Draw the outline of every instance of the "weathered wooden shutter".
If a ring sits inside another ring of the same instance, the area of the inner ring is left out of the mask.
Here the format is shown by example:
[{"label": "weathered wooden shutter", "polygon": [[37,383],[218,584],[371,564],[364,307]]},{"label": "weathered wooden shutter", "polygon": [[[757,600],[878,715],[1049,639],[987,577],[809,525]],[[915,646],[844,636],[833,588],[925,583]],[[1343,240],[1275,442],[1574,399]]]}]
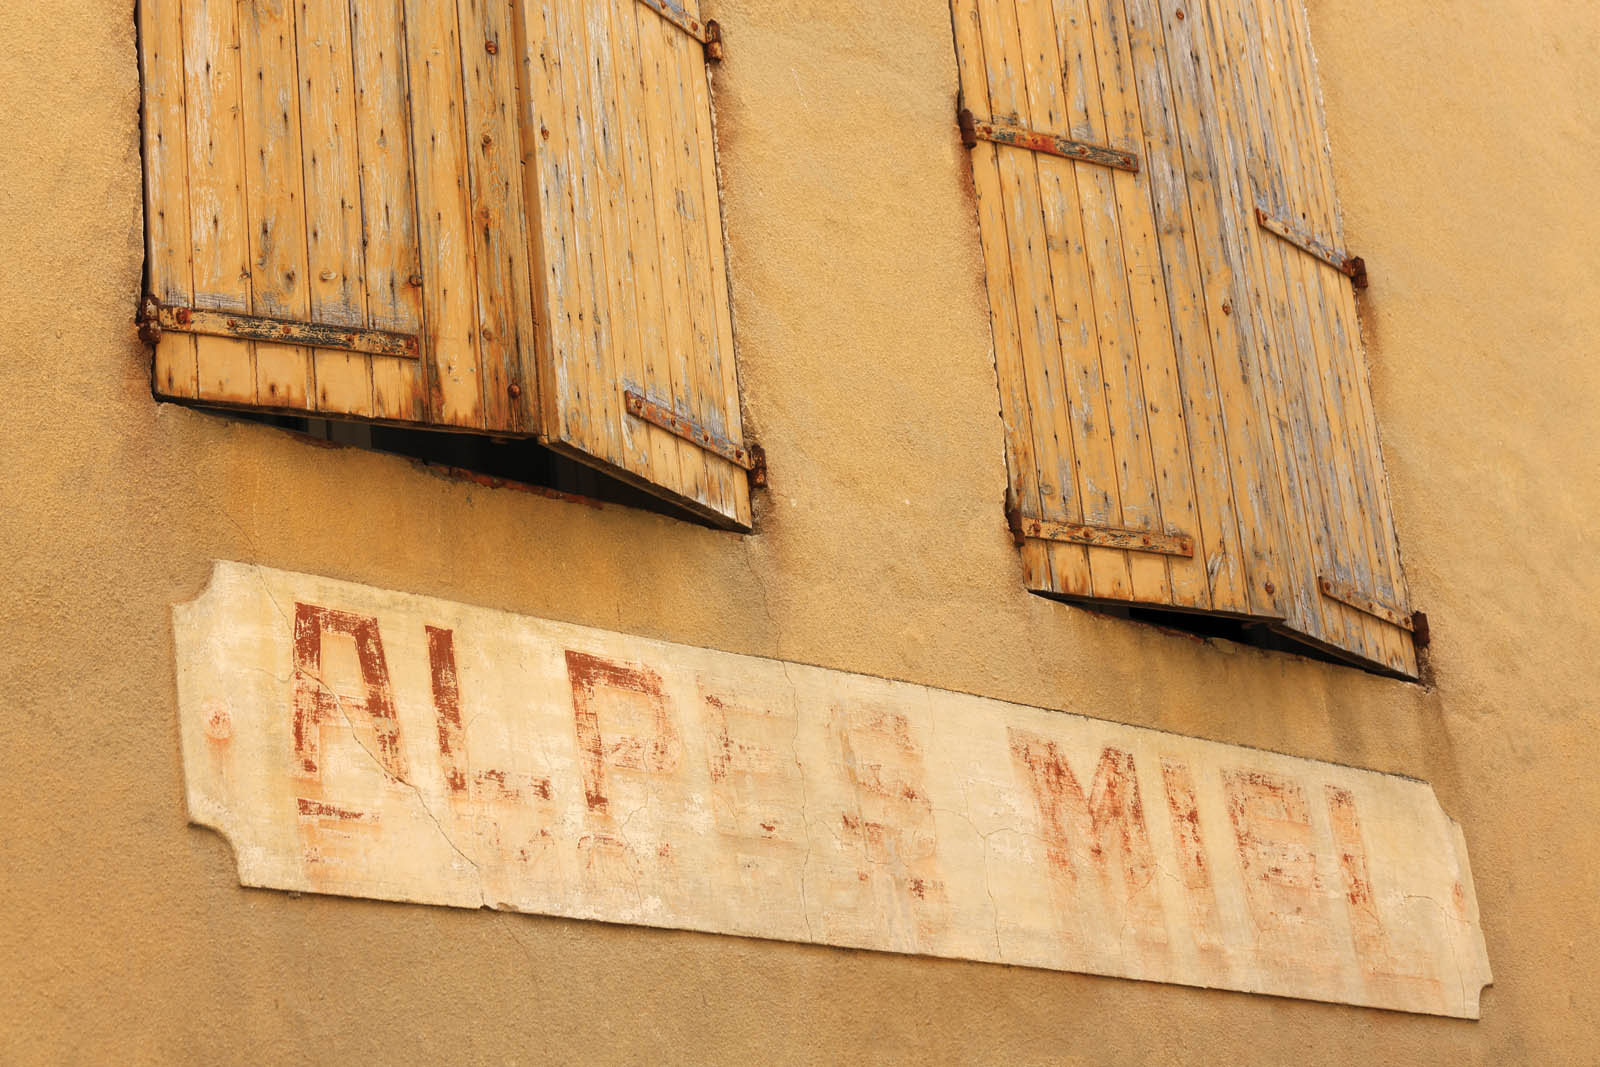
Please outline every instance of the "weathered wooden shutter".
[{"label": "weathered wooden shutter", "polygon": [[748,527],[750,518],[748,470],[755,464],[741,431],[705,47],[716,31],[699,20],[697,9],[662,0],[524,0],[523,11],[529,202],[541,254],[537,298],[547,333],[541,354],[545,439],[550,446],[627,478],[725,525]]},{"label": "weathered wooden shutter", "polygon": [[1304,10],[1296,0],[952,0],[966,137],[972,153],[1014,499],[1013,514],[1031,588],[1063,597],[1225,614],[1266,624],[1340,655],[1408,676],[1417,668],[1350,281],[1365,272],[1344,254]]},{"label": "weathered wooden shutter", "polygon": [[510,10],[503,0],[251,0],[143,0],[140,9],[145,95],[148,267],[147,335],[156,338],[155,385],[159,395],[199,402],[507,433],[532,432],[534,347],[529,244],[524,218]]}]

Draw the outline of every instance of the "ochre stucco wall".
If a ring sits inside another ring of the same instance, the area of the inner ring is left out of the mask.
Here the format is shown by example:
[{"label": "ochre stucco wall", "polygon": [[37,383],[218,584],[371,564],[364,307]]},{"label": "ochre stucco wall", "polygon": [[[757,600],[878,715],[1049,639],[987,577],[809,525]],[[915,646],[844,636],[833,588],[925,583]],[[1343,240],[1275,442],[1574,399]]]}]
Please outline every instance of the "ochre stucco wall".
[{"label": "ochre stucco wall", "polygon": [[[154,403],[131,322],[142,264],[137,73],[131,5],[111,0],[12,0],[0,9],[3,198],[0,202],[0,549],[4,554],[0,927],[0,1057],[8,1062],[120,1060],[620,1060],[873,1057],[1028,1062],[1564,1062],[1588,1060],[1600,1027],[1590,985],[1600,948],[1590,674],[1600,569],[1591,541],[1600,511],[1591,428],[1600,424],[1600,215],[1591,202],[1600,159],[1600,27],[1585,0],[1419,5],[1407,0],[1311,0],[1348,235],[1375,275],[1362,304],[1400,534],[1415,598],[1434,620],[1431,688],[1099,618],[1028,595],[998,507],[1005,482],[971,190],[951,119],[956,73],[943,4],[717,1],[730,48],[716,82],[742,376],[748,419],[773,461],[754,536],[741,538],[656,516],[450,481],[392,457],[316,447],[279,432]],[[1480,1024],[1018,969],[544,919],[240,890],[226,843],[185,825],[169,607],[198,593],[216,558],[238,559],[655,637],[872,673],[1425,778],[1466,831],[1495,979]]]}]

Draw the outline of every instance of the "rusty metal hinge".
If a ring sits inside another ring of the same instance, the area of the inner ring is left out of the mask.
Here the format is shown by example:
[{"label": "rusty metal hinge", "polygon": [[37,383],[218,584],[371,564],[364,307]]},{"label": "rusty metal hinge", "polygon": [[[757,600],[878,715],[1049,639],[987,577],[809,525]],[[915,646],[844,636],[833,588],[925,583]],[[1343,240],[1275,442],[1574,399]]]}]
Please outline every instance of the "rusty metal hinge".
[{"label": "rusty metal hinge", "polygon": [[1171,535],[1145,531],[1045,520],[1023,515],[1018,507],[1007,507],[1007,523],[1018,546],[1029,540],[1043,540],[1191,558],[1195,552],[1193,536],[1180,534]]},{"label": "rusty metal hinge", "polygon": [[1361,257],[1349,256],[1283,217],[1275,215],[1258,205],[1256,209],[1256,216],[1259,226],[1349,277],[1356,289],[1367,289],[1369,284],[1365,262]]},{"label": "rusty metal hinge", "polygon": [[707,61],[716,62],[723,59],[723,41],[719,22],[712,20],[698,20],[673,0],[638,0],[670,23],[700,42],[703,47]]},{"label": "rusty metal hinge", "polygon": [[1090,163],[1135,173],[1140,170],[1140,160],[1136,154],[1109,147],[1078,141],[1057,135],[994,122],[977,120],[969,109],[961,108],[958,112],[958,123],[964,146],[971,149],[981,140],[1025,149],[1075,161]]},{"label": "rusty metal hinge", "polygon": [[[1416,632],[1416,616],[1363,593],[1351,585],[1323,575],[1318,578],[1319,589],[1325,597],[1341,602],[1361,612],[1406,630]],[[1426,616],[1422,615],[1424,632],[1426,628]]]},{"label": "rusty metal hinge", "polygon": [[165,331],[338,350],[356,353],[416,360],[420,358],[420,342],[417,336],[386,331],[266,317],[164,304],[149,295],[142,306],[139,322],[140,337],[148,343],[156,344]]},{"label": "rusty metal hinge", "polygon": [[630,388],[624,391],[625,406],[628,414],[654,425],[679,438],[689,442],[751,473],[753,481],[760,485],[765,485],[765,456],[758,446],[744,447],[692,420],[678,415],[669,408],[650,399],[638,390]]}]

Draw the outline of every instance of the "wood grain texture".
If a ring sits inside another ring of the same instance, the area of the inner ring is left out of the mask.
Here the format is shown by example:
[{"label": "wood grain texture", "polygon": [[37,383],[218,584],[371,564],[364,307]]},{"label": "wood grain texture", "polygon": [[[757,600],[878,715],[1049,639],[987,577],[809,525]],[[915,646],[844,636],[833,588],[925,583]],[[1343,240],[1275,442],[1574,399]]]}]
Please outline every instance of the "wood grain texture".
[{"label": "wood grain texture", "polygon": [[1054,594],[1218,612],[1270,622],[1329,650],[1398,674],[1415,672],[1399,627],[1320,591],[1318,575],[1374,592],[1395,588],[1398,555],[1384,493],[1348,280],[1261,226],[1257,204],[1294,205],[1297,215],[1278,220],[1273,232],[1331,235],[1306,244],[1322,259],[1345,269],[1302,11],[1251,0],[953,0],[952,9],[964,107],[1001,125],[1107,148],[1142,161],[1136,172],[1038,154],[1018,159],[1035,138],[1004,137],[994,146],[963,116],[963,137],[971,146],[1015,508],[1063,530],[1087,528],[1194,541],[1192,555],[1131,551],[1113,538],[1087,538],[1081,564],[1024,536],[1022,549],[1030,588]]},{"label": "wood grain texture", "polygon": [[[179,0],[147,0],[138,7],[144,101],[144,140],[146,244],[149,293],[159,301],[189,306],[193,304],[192,242],[189,204],[184,39]],[[152,380],[156,395],[177,399],[195,399],[198,395],[197,339],[186,335],[163,336],[155,347]]]},{"label": "wood grain texture", "polygon": [[[253,270],[252,309],[256,315],[310,323],[311,315],[306,217],[301,176],[303,166],[295,4],[292,0],[266,0],[240,7],[240,63],[243,70],[246,216]],[[305,408],[315,391],[313,351],[307,347],[263,340],[255,343],[257,400],[265,407]]]},{"label": "wood grain texture", "polygon": [[[195,306],[219,311],[250,312],[252,276],[247,233],[249,223],[244,184],[244,123],[236,4],[228,0],[188,0],[183,9],[190,223]],[[256,391],[253,345],[202,336],[196,340],[198,371],[197,398],[232,403],[255,403]]]},{"label": "wood grain texture", "polygon": [[651,404],[743,450],[709,90],[704,52],[680,28],[634,0],[541,0],[521,6],[522,134],[531,151],[525,188],[535,237],[543,432],[551,447],[599,467],[724,525],[747,527],[750,507],[746,473],[734,462],[628,412],[623,393],[632,389]]},{"label": "wood grain texture", "polygon": [[[373,329],[423,335],[421,250],[418,245],[417,202],[412,165],[412,134],[402,0],[366,0],[351,4],[352,44],[355,71],[356,111],[368,325]],[[406,360],[372,359],[372,400],[374,417],[405,421],[423,421],[427,416],[425,367]]]},{"label": "wood grain texture", "polygon": [[[247,5],[218,0],[160,0],[141,9],[142,62],[147,72],[147,142],[152,294],[164,306],[290,325],[263,330],[169,331],[158,344],[155,377],[164,396],[275,410],[530,436],[538,432],[530,251],[509,9],[489,0],[426,4],[410,0],[265,0]],[[391,336],[421,338],[417,350]]]}]

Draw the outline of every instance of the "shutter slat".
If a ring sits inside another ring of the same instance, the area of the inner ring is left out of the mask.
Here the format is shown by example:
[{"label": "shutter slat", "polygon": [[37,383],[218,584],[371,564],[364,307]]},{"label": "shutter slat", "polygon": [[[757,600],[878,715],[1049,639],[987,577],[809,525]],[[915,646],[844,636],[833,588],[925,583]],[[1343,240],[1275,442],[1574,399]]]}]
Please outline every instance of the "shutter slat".
[{"label": "shutter slat", "polygon": [[[251,307],[256,316],[305,321],[310,317],[305,216],[301,205],[302,138],[297,77],[295,4],[286,0],[267,1],[241,7],[239,60],[243,71],[246,212],[238,221],[247,235],[252,266]],[[311,349],[300,345],[260,341],[254,344],[256,398],[262,405],[304,409],[313,391]]]},{"label": "shutter slat", "polygon": [[698,43],[636,0],[540,0],[523,5],[526,56],[523,115],[530,154],[529,199],[535,210],[536,243],[541,247],[540,282],[545,439],[553,449],[590,463],[724,525],[746,527],[751,519],[747,473],[714,450],[676,436],[628,412],[624,392],[630,389],[736,449],[744,449],[738,405],[705,57]]},{"label": "shutter slat", "polygon": [[[622,179],[621,200],[612,222],[613,240],[627,241],[628,251],[613,278],[612,299],[616,312],[615,349],[624,386],[663,380],[659,372],[665,348],[663,293],[658,239],[656,235],[648,136],[645,126],[646,87],[642,78],[640,20],[649,17],[631,0],[606,0],[610,18],[611,46],[596,55],[605,66],[597,70],[604,85],[604,121],[614,136],[607,138],[606,166]],[[622,444],[628,455],[628,465],[655,483],[678,480],[681,465],[680,448],[665,430],[647,422],[623,418],[620,425]]]},{"label": "shutter slat", "polygon": [[[1348,489],[1354,498],[1355,514],[1350,523],[1362,543],[1352,547],[1364,554],[1371,590],[1403,608],[1404,598],[1396,594],[1403,581],[1366,373],[1366,364],[1351,286],[1318,271],[1341,386],[1346,448],[1350,451],[1354,477]],[[1267,54],[1282,58],[1274,84],[1280,87],[1284,111],[1291,122],[1313,228],[1328,235],[1335,249],[1346,246],[1339,219],[1320,101],[1310,69],[1310,41],[1302,3],[1282,6],[1263,5]],[[1416,674],[1413,639],[1388,625],[1378,624],[1386,664],[1404,674]]]},{"label": "shutter slat", "polygon": [[[1158,530],[1150,456],[1142,425],[1136,429],[1129,415],[1140,391],[1130,336],[1119,331],[1130,322],[1111,172],[1099,167],[1038,156],[1036,162],[1045,194],[1044,236],[1051,250],[1052,286],[1040,313],[1054,318],[1061,336],[1061,377],[1067,384],[1085,525]],[[1096,63],[1085,5],[1075,0],[1053,6],[1028,3],[998,5],[1018,26],[1017,44],[1002,38],[1012,51],[1008,59],[1021,73],[1026,96],[1018,111],[1022,124],[1068,129],[1075,139],[1096,144],[1107,142],[1098,80],[1085,96],[1061,95],[1058,72],[1063,61],[1094,72]],[[1166,596],[1165,560],[1092,546],[1088,551],[1094,596],[1109,599],[1160,601]],[[1045,57],[1041,63],[1027,61],[1033,54]],[[1085,432],[1093,426],[1109,432]]]},{"label": "shutter slat", "polygon": [[[1062,231],[1079,223],[1070,163],[998,145],[994,150],[999,180],[1005,239],[1009,252],[1020,343],[1020,366],[1027,407],[1032,412],[1041,519],[1114,525],[1108,497],[1104,507],[1085,499],[1078,472],[1086,460],[1076,449],[1063,368],[1063,342],[1085,342],[1081,335],[1060,336],[1052,287],[1066,285],[1068,252],[1078,246]],[[1020,49],[1015,13],[1009,6],[979,3],[979,18],[989,114],[1019,123],[1045,124],[1047,119],[1031,119],[1018,59]],[[1126,565],[1117,554],[1047,544],[1050,572],[1094,595],[1127,588]],[[1050,211],[1059,220],[1053,231],[1048,220]]]},{"label": "shutter slat", "polygon": [[[1199,548],[1195,564],[1207,584],[1210,606],[1221,613],[1246,614],[1250,612],[1250,590],[1240,546],[1224,412],[1216,401],[1220,395],[1213,364],[1203,287],[1183,151],[1156,0],[1126,0],[1127,44],[1135,77],[1146,144],[1146,178],[1152,205],[1158,259],[1170,317],[1175,375],[1192,474]],[[1175,589],[1181,589],[1186,579],[1181,565],[1172,565]]]},{"label": "shutter slat", "polygon": [[[1035,451],[1036,430],[1021,362],[1022,350],[998,162],[999,146],[981,142],[970,152],[978,221],[988,286],[991,324],[1013,507],[1042,515],[1039,471]],[[965,105],[991,113],[978,13],[979,0],[952,0],[956,52]],[[1089,591],[1087,555],[1081,546],[1062,554],[1067,566],[1052,572],[1051,546],[1039,541],[1022,545],[1025,579],[1030,587],[1083,595]]]},{"label": "shutter slat", "polygon": [[[1197,527],[1193,475],[1177,367],[1172,317],[1161,267],[1149,178],[1131,173],[1115,172],[1105,175],[1114,194],[1131,319],[1132,348],[1140,390],[1129,411],[1130,421],[1143,428],[1151,460],[1151,483],[1157,511],[1148,523],[1140,521],[1136,528],[1164,531],[1169,536],[1190,539]],[[1128,28],[1122,0],[1090,0],[1089,19],[1099,80],[1104,88],[1102,102],[1107,143],[1133,153],[1143,146],[1142,114],[1128,41]],[[1206,608],[1212,605],[1203,554],[1197,559],[1192,551],[1165,559],[1160,602],[1184,607]]]},{"label": "shutter slat", "polygon": [[[662,269],[665,349],[657,366],[659,393],[670,398],[674,411],[691,419],[695,413],[695,385],[690,362],[693,350],[690,288],[683,234],[673,193],[677,183],[677,154],[673,140],[674,126],[670,104],[675,78],[672,47],[679,35],[673,27],[641,10],[638,24],[642,73],[645,81],[645,125],[649,144],[655,234]],[[688,451],[679,445],[680,484],[696,499],[709,498],[711,478],[705,457],[697,451]]]},{"label": "shutter slat", "polygon": [[[412,177],[411,132],[401,0],[374,0],[351,4],[353,51],[356,75],[356,130],[358,138],[369,327],[413,336],[423,334],[421,257],[417,238],[416,197]],[[416,422],[426,417],[425,366],[411,360],[375,357],[372,361],[373,413],[376,418]]]},{"label": "shutter slat", "polygon": [[1152,1],[1151,31],[1170,72],[1178,137],[1185,165],[1178,176],[1186,181],[1196,247],[1195,269],[1203,296],[1205,320],[1211,333],[1211,355],[1216,391],[1214,401],[1225,436],[1245,588],[1251,615],[1286,617],[1291,594],[1285,557],[1284,519],[1270,428],[1271,418],[1256,367],[1257,330],[1250,315],[1249,285],[1232,256],[1225,254],[1237,241],[1227,206],[1228,196],[1222,138],[1216,115],[1219,105],[1211,86],[1206,43],[1196,35],[1199,18],[1178,19],[1172,3]]},{"label": "shutter slat", "polygon": [[[189,163],[188,167],[195,307],[248,314],[251,304],[247,212],[243,188],[243,100],[241,95],[236,4],[228,0],[191,0],[183,6]],[[199,399],[251,405],[256,399],[253,345],[209,337],[196,338]]]},{"label": "shutter slat", "polygon": [[[1305,400],[1310,435],[1311,461],[1305,464],[1309,481],[1317,484],[1322,508],[1327,509],[1331,535],[1322,547],[1319,574],[1331,563],[1358,583],[1370,583],[1371,563],[1354,495],[1359,481],[1352,466],[1347,437],[1347,399],[1339,340],[1326,300],[1326,270],[1288,243],[1271,239],[1266,230],[1256,231],[1265,255],[1277,255],[1295,301],[1298,327],[1311,336],[1290,355],[1298,357],[1303,391],[1284,398],[1286,402]],[[1269,5],[1245,7],[1237,29],[1242,64],[1254,80],[1266,152],[1275,165],[1269,168],[1270,194],[1285,203],[1311,203],[1299,134],[1283,92],[1282,80],[1263,53],[1277,48],[1263,48]],[[1346,637],[1339,645],[1375,662],[1388,662],[1385,629],[1363,614],[1346,610],[1343,619]],[[1316,226],[1314,214],[1303,224]],[[1268,183],[1258,179],[1254,189]]]},{"label": "shutter slat", "polygon": [[[669,101],[673,124],[676,180],[673,187],[678,219],[682,231],[686,270],[690,283],[692,347],[687,369],[692,385],[692,413],[713,433],[726,436],[725,404],[722,395],[720,332],[712,305],[714,278],[709,248],[708,208],[715,213],[718,200],[714,181],[708,185],[701,173],[700,123],[697,118],[694,82],[706,83],[704,52],[694,39],[682,34],[671,34],[667,43],[672,59],[673,76],[669,84]],[[733,484],[749,485],[744,473],[706,456],[708,502],[719,511],[735,509]]]},{"label": "shutter slat", "polygon": [[[312,321],[362,328],[367,320],[362,238],[353,56],[350,35],[349,0],[296,0],[301,130],[305,141],[303,194],[309,274],[307,279]],[[360,355],[319,349],[314,355],[315,407],[327,414],[365,416],[372,414],[371,361]]]},{"label": "shutter slat", "polygon": [[1359,624],[1354,636],[1349,612],[1315,594],[1315,575],[1330,557],[1331,548],[1345,539],[1341,512],[1324,498],[1332,488],[1322,473],[1333,460],[1326,443],[1327,421],[1321,410],[1322,381],[1316,371],[1316,343],[1298,276],[1300,258],[1280,242],[1263,240],[1254,218],[1255,186],[1263,181],[1281,184],[1281,163],[1267,144],[1264,119],[1270,123],[1270,108],[1261,103],[1245,43],[1248,31],[1239,2],[1209,4],[1206,20],[1211,71],[1226,130],[1233,224],[1242,269],[1254,280],[1254,309],[1263,341],[1257,353],[1267,403],[1274,416],[1271,423],[1288,536],[1292,599],[1289,624],[1317,640],[1340,647],[1361,646]]},{"label": "shutter slat", "polygon": [[[1124,217],[1124,194],[1134,176],[1097,167],[1075,166],[1098,336],[1098,352],[1103,376],[1110,387],[1105,393],[1110,443],[1121,517],[1115,524],[1128,529],[1159,531],[1162,527],[1154,446],[1145,414],[1148,410],[1125,236],[1135,219]],[[1068,97],[1070,123],[1091,139],[1125,149],[1132,147],[1123,121],[1115,133],[1107,114],[1123,110],[1125,92],[1114,49],[1102,50],[1103,10],[1099,0],[1055,0],[1059,39],[1095,74],[1094,92],[1080,100]],[[1131,579],[1131,600],[1164,604],[1172,602],[1168,562],[1162,558],[1136,553],[1125,555]]]},{"label": "shutter slat", "polygon": [[516,111],[514,38],[509,25],[510,11],[502,0],[457,0],[463,72],[463,101],[471,227],[478,282],[476,316],[484,429],[512,434],[529,432],[536,385],[532,371],[535,364],[528,235],[522,203],[521,142]]},{"label": "shutter slat", "polygon": [[[185,100],[184,44],[178,0],[144,0],[139,7],[144,113],[145,206],[148,259],[152,294],[158,301],[190,306],[193,301]],[[192,399],[198,397],[196,338],[183,334],[167,334],[156,341],[152,376],[155,390],[163,396]]]},{"label": "shutter slat", "polygon": [[425,343],[428,354],[431,421],[447,426],[481,430],[484,424],[477,318],[477,266],[471,221],[461,64],[461,48],[454,4],[440,4],[425,0],[406,0],[406,26],[419,241],[425,257],[422,269]]}]

